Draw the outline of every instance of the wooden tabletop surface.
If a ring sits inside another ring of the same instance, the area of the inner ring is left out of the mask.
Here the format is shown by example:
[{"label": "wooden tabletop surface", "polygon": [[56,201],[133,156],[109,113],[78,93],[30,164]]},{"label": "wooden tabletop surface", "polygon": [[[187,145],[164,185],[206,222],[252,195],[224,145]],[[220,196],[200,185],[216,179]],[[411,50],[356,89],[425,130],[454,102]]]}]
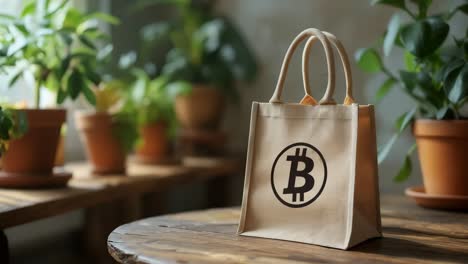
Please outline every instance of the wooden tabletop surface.
[{"label": "wooden tabletop surface", "polygon": [[404,196],[383,196],[381,209],[384,237],[365,242],[347,251],[344,251],[317,246],[291,242],[239,236],[235,235],[240,214],[239,208],[215,209],[170,215],[145,219],[121,226],[112,232],[108,239],[108,251],[117,261],[128,264],[135,263],[327,263],[468,263],[468,214],[430,210],[421,208]]},{"label": "wooden tabletop surface", "polygon": [[157,191],[174,184],[199,181],[219,176],[232,174],[238,172],[240,167],[237,159],[210,159],[193,162],[188,165],[143,165],[130,162],[128,166],[128,175],[109,175],[98,177],[92,177],[88,163],[78,163],[67,165],[66,169],[73,172],[73,177],[67,188],[34,190],[0,189],[0,230],[6,228],[29,222],[73,210],[84,208],[105,202],[112,201],[125,196]]}]

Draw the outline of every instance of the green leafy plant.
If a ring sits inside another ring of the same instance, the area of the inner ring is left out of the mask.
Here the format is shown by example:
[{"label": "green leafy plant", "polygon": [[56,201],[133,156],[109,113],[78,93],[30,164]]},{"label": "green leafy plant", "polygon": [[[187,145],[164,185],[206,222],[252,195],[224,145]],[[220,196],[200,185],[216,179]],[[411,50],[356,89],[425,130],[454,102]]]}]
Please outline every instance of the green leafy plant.
[{"label": "green leafy plant", "polygon": [[98,26],[98,21],[103,21],[112,24],[117,24],[118,20],[114,17],[103,13],[97,13],[85,14],[70,6],[68,0],[56,1],[41,0],[43,1],[27,1],[19,17],[0,14],[0,67],[11,67],[14,71],[8,84],[10,87],[27,72],[31,72],[35,80],[35,107],[39,108],[41,97],[41,88],[45,87],[57,93],[56,102],[61,105],[67,98],[76,99],[81,93],[93,105],[96,100],[90,87],[100,82],[100,76],[97,71],[98,61],[105,59],[112,49],[111,44],[103,45],[108,37]]},{"label": "green leafy plant", "polygon": [[[468,14],[468,1],[448,11],[436,14],[429,15],[428,11],[432,4],[432,0],[375,0],[371,3],[391,6],[400,10],[390,18],[386,32],[378,43],[381,47],[383,55],[388,57],[395,46],[403,50],[403,60],[405,68],[400,70],[395,74],[386,67],[376,48],[364,48],[357,51],[355,57],[358,65],[363,71],[371,73],[382,73],[387,77],[376,92],[376,100],[380,101],[395,87],[400,87],[404,93],[416,102],[416,106],[403,114],[395,121],[395,133],[386,144],[379,148],[378,163],[385,159],[394,144],[403,131],[412,124],[416,117],[441,120],[464,119],[468,118],[461,114],[460,110],[468,100],[468,29],[463,37],[459,38],[450,35],[449,20],[457,13]],[[408,151],[402,167],[393,180],[398,181],[405,181],[411,173],[412,169],[411,155],[417,147],[412,144]],[[407,24],[403,22],[404,15],[410,20]]]},{"label": "green leafy plant", "polygon": [[3,153],[7,150],[9,141],[12,139],[20,137],[27,131],[28,127],[27,123],[27,119],[24,112],[15,111],[12,109],[0,106],[0,158]]},{"label": "green leafy plant", "polygon": [[149,24],[142,28],[141,34],[144,45],[141,54],[144,58],[150,49],[162,48],[169,43],[170,49],[167,53],[165,64],[161,67],[161,73],[169,78],[169,82],[175,82],[171,87],[182,92],[190,92],[191,86],[186,83],[208,84],[221,90],[237,99],[238,94],[233,85],[236,80],[249,81],[255,78],[257,71],[257,65],[253,54],[237,29],[226,17],[214,14],[213,1],[171,0],[148,0],[137,2],[136,9],[141,9],[153,5],[170,5],[177,15],[173,20]]},{"label": "green leafy plant", "polygon": [[98,87],[94,87],[92,90],[96,99],[95,108],[96,112],[106,113],[111,115],[113,123],[113,131],[120,142],[123,148],[127,152],[133,151],[138,136],[137,123],[132,110],[125,106],[125,93],[127,93],[126,89],[127,85],[123,81],[115,79],[106,81],[102,81]]},{"label": "green leafy plant", "polygon": [[168,128],[168,132],[167,136],[171,138],[175,136],[177,126],[177,122],[174,109],[174,94],[170,93],[169,77],[163,75],[153,79],[142,69],[135,68],[131,71],[135,77],[126,97],[126,103],[124,108],[128,111],[134,113],[137,123],[139,127],[156,122],[162,122],[166,124]]}]

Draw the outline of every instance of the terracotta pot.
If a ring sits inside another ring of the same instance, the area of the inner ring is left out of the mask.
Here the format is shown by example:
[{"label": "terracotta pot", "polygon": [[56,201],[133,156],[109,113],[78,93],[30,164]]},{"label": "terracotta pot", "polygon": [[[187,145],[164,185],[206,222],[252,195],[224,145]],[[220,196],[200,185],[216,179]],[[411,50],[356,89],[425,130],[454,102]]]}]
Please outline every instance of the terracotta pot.
[{"label": "terracotta pot", "polygon": [[111,115],[104,113],[95,113],[77,112],[75,115],[75,121],[77,129],[79,130],[81,139],[85,146],[86,154],[93,167],[93,172],[97,174],[122,174],[125,172],[126,164],[126,154],[121,144],[114,134],[114,126]]},{"label": "terracotta pot", "polygon": [[20,138],[11,140],[9,147],[2,158],[2,165],[3,169],[6,173],[23,174],[42,176],[50,176],[53,170],[56,153],[59,140],[61,127],[66,119],[66,109],[22,109],[17,111],[25,112],[27,117],[28,125],[28,130],[25,135]]},{"label": "terracotta pot", "polygon": [[428,194],[451,195],[455,195],[468,196],[468,162],[467,158],[468,152],[468,120],[441,121],[433,120],[417,120],[413,127],[413,132],[416,138],[425,189]]},{"label": "terracotta pot", "polygon": [[169,151],[169,144],[167,136],[167,125],[163,122],[154,122],[146,125],[140,128],[140,134],[142,139],[142,143],[138,147],[136,151],[139,158],[145,161],[152,161],[157,162],[166,159]]},{"label": "terracotta pot", "polygon": [[203,85],[193,85],[192,92],[188,95],[178,95],[175,101],[175,109],[178,120],[182,126],[181,127],[194,129],[199,128],[215,128],[219,125],[224,109],[224,96],[219,90],[209,86]]}]

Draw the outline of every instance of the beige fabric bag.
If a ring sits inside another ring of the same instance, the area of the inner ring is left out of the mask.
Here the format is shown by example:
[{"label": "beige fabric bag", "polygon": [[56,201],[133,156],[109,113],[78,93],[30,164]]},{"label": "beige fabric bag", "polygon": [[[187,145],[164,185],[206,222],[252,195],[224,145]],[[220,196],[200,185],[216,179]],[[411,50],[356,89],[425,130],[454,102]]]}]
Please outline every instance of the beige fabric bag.
[{"label": "beige fabric bag", "polygon": [[[252,106],[244,190],[241,216],[238,233],[243,235],[301,242],[342,249],[347,249],[370,238],[381,236],[374,114],[372,105],[358,106],[352,96],[352,81],[350,67],[347,55],[342,45],[332,34],[311,28],[303,31],[294,39],[285,56],[276,89],[269,103],[254,102]],[[299,104],[288,104],[281,101],[284,80],[291,57],[298,45],[308,38],[303,54],[303,72],[305,96]],[[307,59],[312,45],[317,39],[322,43],[327,58],[328,84],[324,97],[317,103],[311,95],[308,79],[308,66]],[[345,70],[346,84],[346,98],[344,105],[337,105],[333,99],[335,79],[333,50],[330,42],[337,48]]]}]

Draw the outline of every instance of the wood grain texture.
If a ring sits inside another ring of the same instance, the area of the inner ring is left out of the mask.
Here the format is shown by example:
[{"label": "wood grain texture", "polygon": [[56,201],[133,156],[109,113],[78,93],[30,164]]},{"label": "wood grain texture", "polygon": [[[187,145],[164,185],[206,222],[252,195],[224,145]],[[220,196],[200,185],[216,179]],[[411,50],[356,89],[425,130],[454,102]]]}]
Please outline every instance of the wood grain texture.
[{"label": "wood grain texture", "polygon": [[86,208],[113,201],[133,195],[159,191],[174,185],[201,181],[222,176],[229,176],[238,172],[242,166],[237,159],[217,159],[213,162],[205,164],[193,164],[189,166],[175,165],[143,165],[131,163],[128,166],[128,175],[117,175],[95,176],[91,175],[89,166],[85,163],[77,163],[66,166],[67,170],[72,171],[74,176],[70,182],[68,188],[56,189],[32,190],[0,189],[0,229],[22,224],[77,209]]},{"label": "wood grain texture", "polygon": [[468,214],[427,210],[418,207],[404,197],[384,196],[382,200],[382,218],[384,238],[367,241],[348,251],[344,251],[306,244],[259,238],[236,236],[236,231],[240,213],[239,208],[216,209],[149,218],[121,226],[112,232],[108,239],[108,251],[118,262],[130,264],[139,263],[333,263],[468,263]]}]

